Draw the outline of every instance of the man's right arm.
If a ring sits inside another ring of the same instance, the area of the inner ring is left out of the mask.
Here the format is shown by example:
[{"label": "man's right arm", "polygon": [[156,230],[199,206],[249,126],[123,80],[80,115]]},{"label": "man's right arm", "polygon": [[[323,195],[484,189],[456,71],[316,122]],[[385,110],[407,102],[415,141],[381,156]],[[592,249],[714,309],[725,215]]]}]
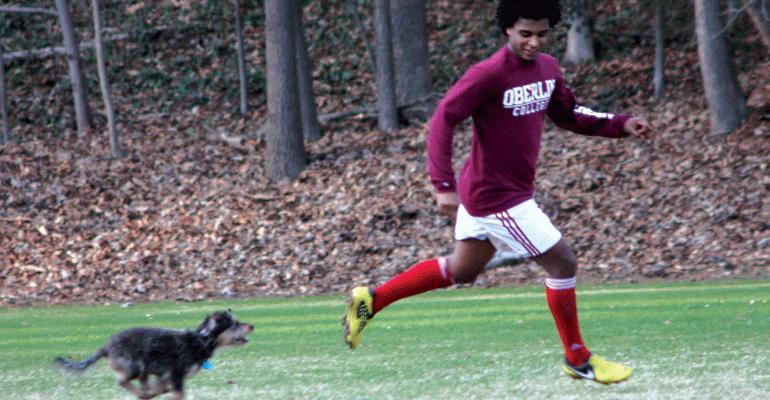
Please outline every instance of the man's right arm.
[{"label": "man's right arm", "polygon": [[446,192],[442,193],[436,193],[436,200],[439,212],[439,214],[455,219],[456,217],[460,202],[458,194],[455,192]]},{"label": "man's right arm", "polygon": [[456,180],[452,162],[453,144],[453,133],[454,127],[470,117],[475,109],[485,100],[484,82],[480,79],[484,75],[472,67],[463,76],[447,93],[439,104],[431,120],[427,141],[428,153],[429,174],[437,193],[445,193],[456,192]]}]

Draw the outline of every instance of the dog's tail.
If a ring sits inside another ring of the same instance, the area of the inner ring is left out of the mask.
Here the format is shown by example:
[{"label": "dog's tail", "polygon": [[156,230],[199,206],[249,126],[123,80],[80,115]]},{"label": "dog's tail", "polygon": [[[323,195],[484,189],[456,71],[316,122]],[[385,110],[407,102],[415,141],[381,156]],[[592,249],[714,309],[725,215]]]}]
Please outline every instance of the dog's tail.
[{"label": "dog's tail", "polygon": [[62,369],[63,371],[76,374],[81,373],[85,371],[89,368],[101,358],[108,355],[107,349],[103,347],[86,360],[82,361],[65,360],[64,358],[60,357],[56,357],[54,361],[54,365]]}]

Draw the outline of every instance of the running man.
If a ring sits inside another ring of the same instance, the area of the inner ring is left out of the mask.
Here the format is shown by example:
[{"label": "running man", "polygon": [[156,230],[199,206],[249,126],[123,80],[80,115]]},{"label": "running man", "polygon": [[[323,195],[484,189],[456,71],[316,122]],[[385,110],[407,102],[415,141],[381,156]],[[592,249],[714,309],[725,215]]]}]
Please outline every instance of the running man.
[{"label": "running man", "polygon": [[[616,138],[631,136],[643,139],[653,139],[651,127],[644,118],[596,112],[578,105],[571,91],[566,86],[556,59],[541,53],[551,30],[562,17],[558,0],[499,0],[496,12],[496,21],[508,43],[487,59],[471,67],[442,99],[431,121],[428,138],[429,173],[436,192],[437,205],[442,214],[455,218],[455,248],[450,257],[421,262],[376,289],[358,287],[352,290],[348,311],[343,320],[345,340],[352,350],[357,347],[362,331],[375,314],[397,300],[454,284],[473,283],[497,250],[490,238],[501,241],[524,257],[528,257],[545,269],[547,302],[563,345],[565,356],[563,368],[567,375],[577,379],[588,379],[607,384],[623,381],[630,376],[632,369],[592,354],[584,344],[579,328],[575,293],[577,265],[576,257],[560,232],[534,201],[534,178],[545,116],[559,127],[583,135]],[[472,117],[473,131],[472,149],[457,182],[452,165],[453,128],[468,117]]]}]

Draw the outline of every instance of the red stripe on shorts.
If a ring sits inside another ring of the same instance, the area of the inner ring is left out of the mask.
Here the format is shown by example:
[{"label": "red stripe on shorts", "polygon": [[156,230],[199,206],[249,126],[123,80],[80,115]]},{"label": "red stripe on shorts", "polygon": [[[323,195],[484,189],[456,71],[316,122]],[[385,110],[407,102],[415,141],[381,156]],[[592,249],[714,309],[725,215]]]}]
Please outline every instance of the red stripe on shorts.
[{"label": "red stripe on shorts", "polygon": [[495,215],[512,236],[516,240],[520,243],[529,254],[533,257],[540,255],[541,253],[526,235],[516,222],[514,218],[509,215],[508,211],[504,211]]}]

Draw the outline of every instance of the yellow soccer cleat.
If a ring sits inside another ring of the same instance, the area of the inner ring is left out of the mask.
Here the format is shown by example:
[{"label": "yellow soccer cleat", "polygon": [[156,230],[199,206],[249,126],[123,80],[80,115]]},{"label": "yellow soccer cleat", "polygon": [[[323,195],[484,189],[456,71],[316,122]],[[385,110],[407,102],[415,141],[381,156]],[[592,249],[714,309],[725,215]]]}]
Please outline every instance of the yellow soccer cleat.
[{"label": "yellow soccer cleat", "polygon": [[623,365],[610,362],[599,356],[592,356],[584,364],[578,367],[571,366],[565,359],[564,370],[569,376],[575,379],[586,379],[595,381],[604,384],[617,383],[626,379],[633,373],[631,368]]},{"label": "yellow soccer cleat", "polygon": [[344,339],[351,349],[355,350],[358,345],[362,331],[373,316],[373,296],[369,288],[361,286],[352,290],[348,303],[349,303],[347,313],[343,319],[343,326],[345,326]]}]

